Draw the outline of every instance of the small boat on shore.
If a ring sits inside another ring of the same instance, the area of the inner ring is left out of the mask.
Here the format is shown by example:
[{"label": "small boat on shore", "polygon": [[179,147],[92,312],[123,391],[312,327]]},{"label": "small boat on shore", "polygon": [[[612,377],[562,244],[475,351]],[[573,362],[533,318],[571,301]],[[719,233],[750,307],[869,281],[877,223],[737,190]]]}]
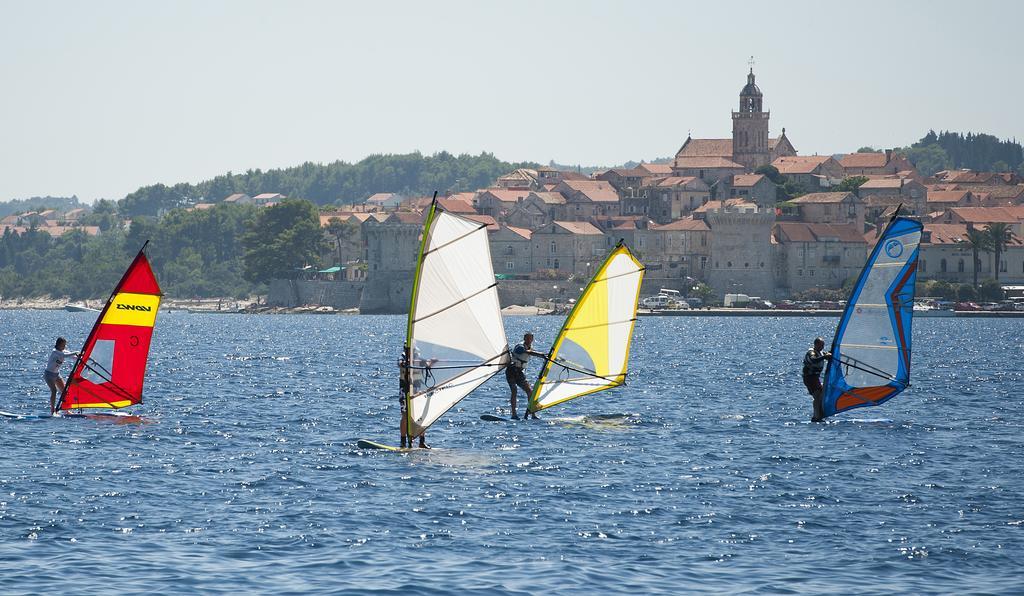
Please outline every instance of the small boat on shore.
[{"label": "small boat on shore", "polygon": [[92,308],[88,306],[86,302],[77,302],[73,303],[68,303],[64,306],[64,310],[70,312],[100,312],[99,309]]}]

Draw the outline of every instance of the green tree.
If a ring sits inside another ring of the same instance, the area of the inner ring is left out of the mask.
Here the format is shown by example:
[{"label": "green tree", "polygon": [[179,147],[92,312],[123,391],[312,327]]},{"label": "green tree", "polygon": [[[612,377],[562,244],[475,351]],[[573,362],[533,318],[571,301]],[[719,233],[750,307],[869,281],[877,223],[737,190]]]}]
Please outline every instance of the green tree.
[{"label": "green tree", "polygon": [[930,288],[927,290],[928,295],[938,297],[947,300],[957,299],[957,288],[949,282],[944,280],[938,280],[931,284]]},{"label": "green tree", "polygon": [[323,234],[320,228],[317,208],[311,201],[290,199],[260,212],[244,237],[245,253],[245,278],[251,281],[264,283],[276,278],[288,278],[293,276],[296,270],[304,266],[318,264],[323,247]]},{"label": "green tree", "polygon": [[980,300],[994,302],[1003,300],[1005,296],[1000,283],[996,280],[992,279],[988,279],[983,282],[979,288],[978,295]]},{"label": "green tree", "polygon": [[1013,234],[1009,224],[996,222],[986,226],[986,232],[988,236],[989,245],[994,255],[995,265],[993,270],[996,282],[998,280],[1001,267],[1001,257],[1007,246],[1012,239]]},{"label": "green tree", "polygon": [[975,301],[978,299],[978,293],[976,289],[976,285],[966,284],[961,284],[957,289],[957,299],[962,302]]},{"label": "green tree", "polygon": [[966,242],[970,247],[972,251],[973,263],[972,269],[973,273],[973,283],[974,287],[978,287],[978,275],[981,263],[979,256],[980,252],[988,252],[990,249],[990,237],[986,232],[969,227],[967,231],[967,235]]},{"label": "green tree", "polygon": [[833,191],[840,192],[856,192],[861,185],[868,181],[867,176],[851,176],[843,179],[840,184],[832,188]]},{"label": "green tree", "polygon": [[361,247],[361,228],[358,222],[352,220],[344,221],[338,218],[331,218],[326,227],[327,234],[332,238],[335,254],[335,263],[342,266],[346,261],[358,259]]},{"label": "green tree", "polygon": [[918,172],[925,176],[930,176],[939,171],[949,169],[953,167],[953,163],[946,151],[939,144],[928,144],[930,145],[918,146],[917,145],[907,148],[897,149],[896,152],[905,155],[910,162],[914,165]]},{"label": "green tree", "polygon": [[881,153],[881,151],[869,146],[865,146],[857,149],[856,153]]}]

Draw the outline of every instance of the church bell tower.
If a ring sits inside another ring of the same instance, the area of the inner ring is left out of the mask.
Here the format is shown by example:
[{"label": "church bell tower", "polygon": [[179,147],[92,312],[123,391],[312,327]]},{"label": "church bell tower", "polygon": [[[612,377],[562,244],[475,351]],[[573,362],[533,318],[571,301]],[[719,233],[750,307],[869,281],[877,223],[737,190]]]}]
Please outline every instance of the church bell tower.
[{"label": "church bell tower", "polygon": [[770,163],[770,154],[768,134],[769,118],[770,113],[763,110],[763,96],[756,84],[751,61],[751,68],[747,78],[747,83],[740,92],[739,103],[739,110],[732,113],[733,127],[733,161],[743,166],[751,172],[762,166]]}]

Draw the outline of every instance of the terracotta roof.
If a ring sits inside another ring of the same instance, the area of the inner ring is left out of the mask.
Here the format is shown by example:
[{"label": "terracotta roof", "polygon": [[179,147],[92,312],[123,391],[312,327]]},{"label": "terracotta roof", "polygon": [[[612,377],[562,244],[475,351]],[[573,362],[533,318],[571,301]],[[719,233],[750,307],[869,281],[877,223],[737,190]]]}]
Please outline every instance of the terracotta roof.
[{"label": "terracotta roof", "polygon": [[524,168],[520,168],[501,176],[497,180],[518,181],[526,181],[535,182],[537,178],[537,171],[532,169]]},{"label": "terracotta roof", "polygon": [[1021,210],[1005,207],[954,207],[949,210],[960,218],[965,222],[985,224],[986,223],[1019,223],[1024,215]]},{"label": "terracotta roof", "polygon": [[517,203],[521,199],[529,195],[531,191],[527,190],[485,189],[479,193],[482,194],[489,194],[498,200],[504,203]]},{"label": "terracotta roof", "polygon": [[652,227],[655,231],[709,231],[710,229],[704,220],[696,219],[689,217],[676,220],[667,224]]},{"label": "terracotta roof", "polygon": [[759,174],[742,174],[734,176],[732,186],[735,187],[752,187],[761,182],[766,176]]},{"label": "terracotta roof", "polygon": [[504,226],[504,228],[528,240],[532,237],[532,231],[528,229],[524,228],[509,226]]},{"label": "terracotta roof", "polygon": [[788,201],[795,204],[829,204],[840,203],[848,198],[856,196],[850,192],[824,192],[822,193],[811,193]]},{"label": "terracotta roof", "polygon": [[499,229],[499,226],[494,217],[487,215],[483,215],[473,214],[469,215],[465,214],[460,214],[460,216],[470,220],[478,222],[487,226],[488,231],[495,231]]},{"label": "terracotta roof", "polygon": [[439,198],[438,203],[441,208],[450,213],[463,215],[468,214],[476,214],[477,212],[473,207],[471,203],[460,199],[447,199]]},{"label": "terracotta roof", "polygon": [[[959,244],[967,241],[968,228],[966,224],[925,223],[923,228],[926,233],[926,238],[930,236],[926,243],[923,239],[921,244]],[[1018,237],[1013,235],[1008,245],[1015,246],[1024,245],[1024,239]]]},{"label": "terracotta roof", "polygon": [[670,175],[672,172],[671,164],[639,164],[636,168],[647,172],[651,175]]},{"label": "terracotta roof", "polygon": [[390,224],[400,223],[401,224],[414,224],[418,225],[422,224],[425,216],[425,213],[411,212],[394,212],[385,219],[383,223]]},{"label": "terracotta roof", "polygon": [[579,222],[553,221],[552,225],[563,229],[573,234],[584,235],[603,235],[603,232],[592,224],[588,222]]},{"label": "terracotta roof", "polygon": [[776,222],[775,235],[779,242],[817,242],[825,240],[862,244],[867,242],[862,233],[855,224],[841,224],[841,225],[821,223],[789,222]]},{"label": "terracotta roof", "polygon": [[262,193],[253,197],[254,200],[266,200],[264,201],[283,199],[287,197],[279,193]]},{"label": "terracotta roof", "polygon": [[846,155],[838,161],[844,168],[873,168],[884,167],[888,162],[885,152],[872,152],[870,153],[853,153]]},{"label": "terracotta roof", "polygon": [[964,190],[944,190],[940,191],[930,191],[927,196],[927,203],[957,203],[964,199],[971,192]]},{"label": "terracotta roof", "polygon": [[[388,201],[393,200],[399,196],[395,193],[375,193],[365,200],[366,203],[380,203]],[[263,195],[258,196],[253,198],[258,198]]]},{"label": "terracotta roof", "polygon": [[470,191],[466,192],[451,193],[446,199],[452,199],[461,200],[466,202],[472,205],[475,197],[477,193]]},{"label": "terracotta roof", "polygon": [[752,207],[756,208],[756,204],[743,198],[731,198],[724,201],[718,200],[714,200],[708,201],[693,211],[696,213],[705,213],[711,211],[718,211],[722,209],[723,205],[728,208],[739,207]]},{"label": "terracotta roof", "polygon": [[699,178],[691,176],[669,176],[669,177],[658,179],[655,185],[659,187],[681,187],[707,191],[708,187]]},{"label": "terracotta roof", "polygon": [[675,157],[718,157],[731,158],[733,155],[733,143],[732,139],[698,139],[688,138]]},{"label": "terracotta roof", "polygon": [[213,208],[215,205],[211,203],[197,203],[192,207],[187,210],[205,210]]},{"label": "terracotta roof", "polygon": [[874,179],[870,179],[862,184],[859,188],[864,189],[901,189],[905,182],[904,180],[895,178],[876,178]]},{"label": "terracotta roof", "polygon": [[250,198],[247,194],[241,193],[234,193],[225,198],[223,202],[229,203],[233,203],[245,199]]},{"label": "terracotta roof", "polygon": [[774,160],[771,165],[775,167],[781,174],[808,174],[812,173],[832,157],[829,156],[783,156]]},{"label": "terracotta roof", "polygon": [[620,198],[616,190],[608,182],[597,180],[564,180],[563,184],[573,190],[581,194],[589,200],[593,202],[618,202]]},{"label": "terracotta roof", "polygon": [[565,196],[558,192],[539,191],[531,194],[537,196],[539,200],[546,204],[564,204],[566,201]]},{"label": "terracotta roof", "polygon": [[674,169],[691,169],[695,168],[716,169],[738,169],[742,170],[743,166],[723,157],[711,156],[712,157],[690,156],[684,156],[676,159],[673,165]]}]

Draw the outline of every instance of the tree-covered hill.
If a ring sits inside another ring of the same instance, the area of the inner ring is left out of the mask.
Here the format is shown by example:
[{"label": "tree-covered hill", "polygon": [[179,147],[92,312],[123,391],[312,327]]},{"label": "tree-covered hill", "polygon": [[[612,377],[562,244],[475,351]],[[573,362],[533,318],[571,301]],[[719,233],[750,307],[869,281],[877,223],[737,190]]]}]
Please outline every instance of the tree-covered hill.
[{"label": "tree-covered hill", "polygon": [[200,202],[217,202],[234,193],[257,194],[270,192],[308,199],[320,205],[361,203],[372,194],[380,192],[393,192],[411,195],[427,195],[436,190],[443,192],[473,190],[491,185],[497,177],[519,167],[538,167],[533,163],[511,163],[500,160],[490,153],[454,155],[443,151],[428,157],[417,152],[409,154],[372,155],[356,163],[338,161],[327,164],[306,163],[290,168],[263,170],[258,169],[236,174],[231,172],[197,184],[182,183],[171,186],[160,184],[143,187],[128,195],[118,203],[122,216],[156,215],[162,211],[186,204]]},{"label": "tree-covered hill", "polygon": [[946,169],[970,169],[976,171],[999,172],[1015,172],[1024,176],[1024,149],[1019,142],[1008,140],[1001,140],[992,135],[981,133],[961,133],[946,131],[938,133],[932,130],[911,146],[896,151],[905,154],[908,158],[923,175],[931,175],[938,171]]}]

